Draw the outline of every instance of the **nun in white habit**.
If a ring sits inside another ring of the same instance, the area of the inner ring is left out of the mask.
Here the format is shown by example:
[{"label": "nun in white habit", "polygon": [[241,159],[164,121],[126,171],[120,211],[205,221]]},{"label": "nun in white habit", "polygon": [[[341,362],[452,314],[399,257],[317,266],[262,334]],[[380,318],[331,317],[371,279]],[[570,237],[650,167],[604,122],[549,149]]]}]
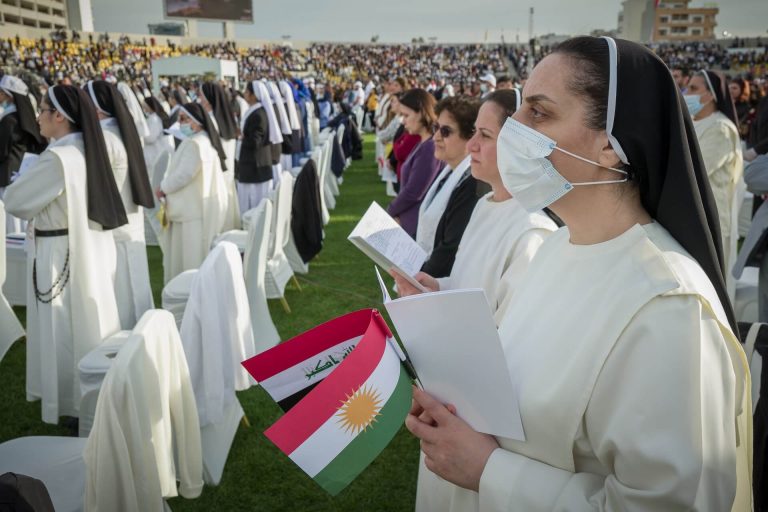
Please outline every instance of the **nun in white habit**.
[{"label": "nun in white habit", "polygon": [[498,140],[499,166],[505,187],[529,212],[549,206],[567,225],[546,239],[533,260],[498,328],[514,388],[497,393],[499,407],[510,406],[505,394],[516,393],[525,439],[515,440],[478,433],[445,406],[417,388],[406,426],[420,439],[426,468],[442,478],[417,489],[417,510],[463,511],[685,511],[751,511],[751,413],[749,372],[724,284],[717,213],[690,119],[668,69],[656,55],[642,45],[609,38],[578,37],[564,42],[534,68],[524,90],[523,106],[506,123]]},{"label": "nun in white habit", "polygon": [[142,140],[149,135],[149,130],[144,113],[144,111],[136,95],[129,85],[124,82],[118,82],[117,88],[124,100],[132,118],[133,118],[138,133]]},{"label": "nun in white habit", "polygon": [[117,254],[117,269],[115,281],[115,290],[122,329],[132,330],[146,310],[154,308],[146,250],[143,208],[153,208],[154,201],[140,139],[124,101],[114,85],[104,81],[89,81],[85,87],[97,111],[114,175],[129,222],[113,231]]},{"label": "nun in white habit", "polygon": [[[267,81],[266,85],[276,111],[283,139],[280,158],[281,170],[288,170],[292,169],[292,161],[293,143],[292,138],[293,134],[291,126],[285,106],[283,97],[280,93],[276,84],[272,81]],[[279,175],[275,179],[275,188],[279,180]]]},{"label": "nun in white habit", "polygon": [[235,179],[235,156],[238,133],[237,124],[225,91],[220,85],[213,82],[205,82],[200,89],[204,108],[212,117],[220,137],[222,147],[226,156],[226,169],[223,175],[228,195],[227,208],[223,229],[225,231],[240,228],[241,223]]},{"label": "nun in white habit", "polygon": [[39,120],[42,135],[53,141],[35,163],[7,188],[5,198],[7,211],[34,224],[34,238],[29,240],[27,310],[27,396],[29,400],[42,399],[42,421],[55,424],[61,416],[78,416],[80,392],[77,364],[81,358],[121,327],[112,283],[116,264],[115,245],[111,230],[127,224],[127,217],[110,165],[105,143],[95,110],[87,94],[76,87],[61,85],[51,87],[43,98]]},{"label": "nun in white habit", "polygon": [[227,193],[223,177],[225,158],[218,134],[210,118],[198,103],[187,103],[180,108],[179,120],[182,130],[186,136],[173,155],[167,173],[156,192],[158,198],[165,199],[167,218],[169,222],[165,235],[164,252],[164,279],[166,283],[183,271],[198,268],[205,258],[216,235],[221,232],[226,211]]}]

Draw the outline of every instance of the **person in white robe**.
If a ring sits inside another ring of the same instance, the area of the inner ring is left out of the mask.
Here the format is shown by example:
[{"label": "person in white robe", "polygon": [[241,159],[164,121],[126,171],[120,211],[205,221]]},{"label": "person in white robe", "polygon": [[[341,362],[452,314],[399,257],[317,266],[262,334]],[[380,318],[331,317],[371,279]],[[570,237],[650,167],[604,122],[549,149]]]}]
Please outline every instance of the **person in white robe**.
[{"label": "person in white robe", "polygon": [[241,228],[240,212],[235,181],[235,167],[236,145],[238,134],[238,128],[235,117],[232,111],[227,93],[219,84],[212,82],[205,82],[200,88],[200,100],[203,107],[211,117],[218,132],[226,158],[225,163],[226,167],[223,176],[227,192],[227,210],[224,220],[224,231]]},{"label": "person in white robe", "polygon": [[[283,98],[275,82],[271,81],[265,82],[276,113],[276,117],[280,124],[280,129],[283,141],[281,147],[280,166],[280,170],[289,170],[292,168],[293,134]],[[279,175],[273,176],[274,186],[277,187],[279,180]]]},{"label": "person in white robe", "polygon": [[165,284],[182,271],[198,268],[208,253],[213,240],[222,228],[226,211],[227,192],[222,174],[222,165],[225,158],[217,133],[208,116],[198,103],[187,103],[180,108],[179,121],[187,137],[172,156],[168,171],[156,192],[157,198],[165,200],[165,211],[169,224],[164,234],[163,257]]},{"label": "person in white robe", "polygon": [[124,82],[119,82],[117,85],[117,89],[123,97],[136,126],[137,132],[142,139],[149,135],[149,131],[143,109],[136,94],[128,84]]},{"label": "person in white robe", "polygon": [[175,149],[173,141],[173,136],[166,134],[165,130],[171,127],[170,118],[158,100],[154,96],[146,97],[143,107],[147,117],[148,135],[143,139],[144,147],[144,156],[147,169],[151,174],[154,171],[155,165],[160,155],[164,153],[172,153]]},{"label": "person in white robe", "polygon": [[721,74],[706,70],[695,74],[691,77],[685,97],[692,118],[707,173],[709,184],[716,202],[723,250],[726,279],[732,299],[735,297],[735,280],[731,275],[731,270],[736,260],[738,236],[738,209],[746,189],[743,183],[743,172],[744,168],[739,131],[737,127],[738,121],[733,102],[727,89],[727,81]]},{"label": "person in white robe", "polygon": [[81,358],[120,328],[117,305],[112,284],[116,265],[115,244],[111,230],[127,223],[127,218],[110,166],[104,140],[95,111],[86,93],[72,86],[53,86],[42,101],[39,122],[42,135],[54,140],[31,167],[23,172],[5,192],[6,209],[21,218],[32,221],[34,237],[28,239],[28,264],[26,390],[28,400],[42,399],[42,419],[47,423],[57,423],[60,416],[78,416],[80,392],[77,364]]},{"label": "person in white robe", "polygon": [[439,476],[418,487],[416,510],[463,511],[713,511],[751,511],[751,413],[749,372],[720,269],[719,242],[709,228],[718,216],[710,195],[698,193],[706,172],[698,156],[690,118],[683,112],[671,74],[661,60],[642,45],[609,38],[578,37],[564,42],[535,67],[525,86],[523,106],[505,124],[498,139],[498,162],[504,186],[529,212],[548,206],[567,224],[540,247],[498,327],[514,388],[497,392],[500,408],[510,392],[517,396],[525,440],[514,440],[478,433],[460,418],[463,412],[447,407],[417,388],[405,426],[421,440],[426,469]]},{"label": "person in white robe", "polygon": [[3,293],[3,286],[5,282],[6,274],[6,257],[5,234],[5,210],[4,203],[0,200],[0,240],[3,244],[0,248],[0,363],[5,355],[15,341],[24,336],[25,332],[20,322]]},{"label": "person in white robe", "polygon": [[132,329],[147,310],[154,308],[147,257],[144,227],[144,208],[153,208],[154,200],[145,163],[142,145],[131,116],[123,99],[113,84],[103,81],[89,81],[85,87],[97,111],[114,175],[129,222],[113,231],[117,254],[117,269],[115,281],[115,294],[117,299],[122,329]]},{"label": "person in white robe", "polygon": [[[505,317],[508,306],[540,247],[559,226],[543,211],[528,213],[518,201],[513,198],[503,185],[497,162],[497,139],[505,121],[520,107],[520,97],[516,91],[496,91],[483,100],[475,124],[475,132],[467,144],[470,154],[472,175],[491,186],[491,192],[480,198],[475,207],[461,240],[453,267],[449,276],[436,279],[427,273],[419,272],[415,278],[429,291],[475,288],[483,288],[497,325]],[[399,295],[404,296],[416,294],[421,292],[395,273]],[[419,479],[435,476],[420,467]]]}]

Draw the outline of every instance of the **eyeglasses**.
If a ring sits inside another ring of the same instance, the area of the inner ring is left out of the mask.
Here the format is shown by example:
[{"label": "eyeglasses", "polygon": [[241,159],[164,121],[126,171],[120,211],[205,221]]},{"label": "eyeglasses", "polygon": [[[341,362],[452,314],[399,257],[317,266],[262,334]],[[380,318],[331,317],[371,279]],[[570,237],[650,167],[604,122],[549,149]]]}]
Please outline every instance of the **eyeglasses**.
[{"label": "eyeglasses", "polygon": [[56,109],[51,108],[45,109],[47,108],[44,108],[40,109],[40,114],[42,114],[44,112],[52,112],[50,113],[56,112]]},{"label": "eyeglasses", "polygon": [[456,130],[452,127],[445,125],[441,125],[436,122],[433,126],[433,132],[438,133],[439,131],[441,137],[445,139],[451,136]]}]

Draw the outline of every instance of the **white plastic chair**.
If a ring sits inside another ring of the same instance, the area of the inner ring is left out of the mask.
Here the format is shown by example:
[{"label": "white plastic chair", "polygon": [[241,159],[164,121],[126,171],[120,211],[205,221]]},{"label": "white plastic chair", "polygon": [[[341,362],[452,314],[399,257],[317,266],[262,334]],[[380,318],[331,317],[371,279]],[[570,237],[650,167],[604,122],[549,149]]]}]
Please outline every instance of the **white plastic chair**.
[{"label": "white plastic chair", "polygon": [[317,166],[319,176],[318,181],[320,189],[321,211],[323,225],[327,225],[330,219],[329,209],[327,208],[324,186],[325,176],[327,172],[326,159],[326,155],[328,152],[329,145],[327,142],[317,148],[316,149],[312,156]]},{"label": "white plastic chair", "polygon": [[293,187],[294,180],[290,172],[284,171],[282,175],[280,184],[274,196],[276,213],[273,219],[266,268],[265,282],[267,298],[272,299],[280,299],[285,311],[290,313],[290,308],[284,296],[284,290],[289,280],[295,276],[284,251],[290,235],[290,227]]},{"label": "white plastic chair", "polygon": [[267,303],[266,282],[267,254],[269,242],[269,230],[273,216],[273,205],[271,200],[265,200],[254,210],[248,230],[248,239],[245,251],[244,264],[244,275],[250,310],[250,315],[256,349],[256,354],[276,345],[280,341],[280,337],[270,315]]},{"label": "white plastic chair", "polygon": [[755,267],[745,267],[741,277],[736,282],[734,306],[734,311],[737,322],[758,322],[759,313],[758,294],[758,283],[759,269]]},{"label": "white plastic chair", "polygon": [[[197,417],[189,414],[189,407],[194,408],[194,402],[183,398],[185,392],[192,394],[186,364],[176,364],[183,359],[183,350],[174,324],[167,312],[151,310],[146,312],[116,356],[104,381],[110,392],[101,395],[97,408],[94,429],[88,438],[38,436],[18,438],[0,444],[0,473],[10,471],[34,477],[44,482],[57,512],[80,511],[86,509],[86,494],[89,509],[130,510],[167,510],[163,498],[177,496],[176,481],[168,478],[174,467],[181,468],[182,492],[186,497],[197,497],[202,487],[202,464],[200,458],[199,436],[195,436]],[[177,464],[169,459],[170,453],[161,448],[183,444]],[[157,399],[160,379],[178,384],[165,387],[169,392],[168,396]],[[145,404],[162,408],[136,416],[134,408]],[[174,416],[161,407],[171,401],[176,403]],[[116,488],[127,477],[134,483],[133,488]],[[122,437],[115,438],[115,425],[122,425]],[[142,374],[141,384],[132,380],[132,375]],[[175,434],[184,431],[184,438],[178,438]],[[163,425],[167,419],[173,425]]]},{"label": "white plastic chair", "polygon": [[194,277],[180,332],[195,397],[201,431],[204,477],[206,483],[216,486],[220,482],[226,460],[239,423],[244,414],[235,392],[247,389],[255,383],[240,363],[256,354],[247,295],[240,252],[234,244],[222,241],[209,254]]},{"label": "white plastic chair", "polygon": [[243,254],[243,271],[250,309],[250,316],[257,353],[272,347],[281,341],[279,335],[275,327],[268,308],[266,295],[265,280],[267,257],[274,209],[272,199],[265,199],[258,206],[244,213],[243,218],[243,225],[247,230],[231,230],[219,236],[216,243],[223,241],[234,243]]},{"label": "white plastic chair", "polygon": [[185,309],[188,301],[192,283],[195,275],[199,269],[192,269],[183,272],[170,280],[165,286],[162,291],[162,309],[166,310],[172,313],[176,321],[177,326],[180,330]]},{"label": "white plastic chair", "polygon": [[333,140],[329,140],[327,143],[327,148],[323,164],[325,168],[325,172],[323,176],[322,185],[322,189],[325,202],[329,210],[335,209],[336,201],[332,183],[336,181],[336,178],[332,171],[331,166],[333,151]]}]

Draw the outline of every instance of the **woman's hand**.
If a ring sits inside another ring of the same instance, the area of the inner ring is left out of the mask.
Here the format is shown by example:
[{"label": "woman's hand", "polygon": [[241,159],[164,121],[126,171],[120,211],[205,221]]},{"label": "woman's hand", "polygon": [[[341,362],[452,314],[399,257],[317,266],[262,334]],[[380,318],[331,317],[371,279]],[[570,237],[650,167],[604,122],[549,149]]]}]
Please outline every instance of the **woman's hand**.
[{"label": "woman's hand", "polygon": [[165,197],[166,196],[164,192],[158,187],[155,192],[156,197],[159,199],[161,199]]},{"label": "woman's hand", "polygon": [[420,389],[414,388],[414,403],[405,423],[406,427],[421,440],[421,449],[425,455],[425,464],[428,469],[444,479],[469,490],[478,491],[481,477],[489,456],[499,445],[493,436],[476,432],[465,422],[456,416],[453,411]]},{"label": "woman's hand", "polygon": [[[393,270],[389,270],[389,274],[393,277],[396,283],[399,296],[403,297],[423,293],[423,292],[414,286],[397,272]],[[430,292],[439,291],[440,288],[439,283],[435,278],[423,272],[419,272],[413,277]]]}]

